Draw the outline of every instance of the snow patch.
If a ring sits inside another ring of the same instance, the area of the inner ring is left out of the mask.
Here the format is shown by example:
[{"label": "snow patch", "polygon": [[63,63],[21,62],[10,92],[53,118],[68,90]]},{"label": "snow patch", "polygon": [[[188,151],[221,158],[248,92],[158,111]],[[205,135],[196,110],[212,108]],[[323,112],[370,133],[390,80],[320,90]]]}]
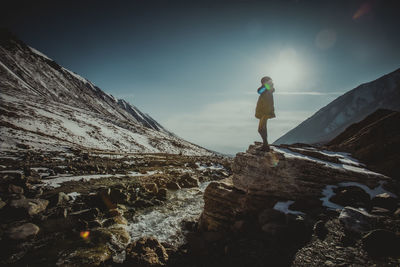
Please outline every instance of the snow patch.
[{"label": "snow patch", "polygon": [[44,54],[37,50],[29,46],[28,46],[31,51],[36,54],[42,57],[51,61],[53,61],[53,60]]},{"label": "snow patch", "polygon": [[275,204],[273,208],[274,209],[281,212],[285,214],[303,215],[304,215],[304,213],[299,211],[294,211],[289,209],[289,206],[295,202],[291,200],[290,200],[283,202],[284,201],[280,201]]},{"label": "snow patch", "polygon": [[370,198],[371,199],[380,194],[385,193],[386,193],[395,198],[398,198],[395,194],[388,191],[383,188],[384,181],[380,181],[378,186],[372,189],[365,185],[356,182],[352,182],[348,181],[350,182],[342,182],[337,185],[326,185],[322,192],[323,197],[319,199],[323,201],[322,205],[330,209],[343,209],[343,206],[334,203],[328,200],[336,194],[332,190],[339,187],[345,187],[354,186],[358,187],[362,189],[368,194],[369,194]]},{"label": "snow patch", "polygon": [[[384,177],[386,176],[375,172],[373,172],[364,168],[343,164],[334,163],[322,160],[309,156],[304,155],[300,153],[294,152],[288,149],[284,148],[279,148],[271,146],[271,148],[275,151],[283,154],[287,158],[292,158],[305,160],[312,161],[317,163],[322,164],[328,167],[340,170],[345,170],[369,175],[380,176]],[[351,161],[350,157],[345,159]]]}]

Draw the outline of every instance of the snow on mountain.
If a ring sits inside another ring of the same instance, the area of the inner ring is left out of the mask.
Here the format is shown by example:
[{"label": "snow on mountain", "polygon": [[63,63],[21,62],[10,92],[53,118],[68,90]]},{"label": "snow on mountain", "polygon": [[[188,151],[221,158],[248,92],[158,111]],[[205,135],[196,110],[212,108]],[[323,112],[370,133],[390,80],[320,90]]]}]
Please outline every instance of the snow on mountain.
[{"label": "snow on mountain", "polygon": [[35,49],[28,46],[7,31],[0,29],[0,98],[1,106],[0,125],[0,150],[14,150],[20,148],[29,147],[33,149],[54,150],[61,150],[72,147],[77,148],[129,152],[157,153],[157,152],[190,154],[197,155],[208,155],[212,152],[179,138],[165,129],[151,117],[124,100],[118,99],[104,92],[88,80],[75,73],[60,66],[54,61]]},{"label": "snow on mountain", "polygon": [[274,142],[274,144],[283,144],[304,143],[308,144],[325,143],[331,140],[345,130],[349,126],[354,123],[359,122],[372,113],[381,108],[400,111],[400,68],[393,72],[383,76],[369,83],[362,84],[339,97],[326,106],[322,108],[312,116]]}]

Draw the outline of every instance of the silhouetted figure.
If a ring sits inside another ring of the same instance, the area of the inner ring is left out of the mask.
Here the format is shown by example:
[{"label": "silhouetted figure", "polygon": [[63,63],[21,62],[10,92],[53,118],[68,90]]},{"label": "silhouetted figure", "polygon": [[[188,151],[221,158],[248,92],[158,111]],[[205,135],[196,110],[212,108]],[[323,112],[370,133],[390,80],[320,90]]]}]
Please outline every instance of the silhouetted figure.
[{"label": "silhouetted figure", "polygon": [[262,150],[269,151],[269,147],[267,139],[267,120],[275,117],[274,107],[273,92],[275,91],[271,77],[266,76],[261,79],[261,85],[257,91],[260,95],[257,104],[256,108],[255,117],[259,119],[258,131],[261,136],[263,143]]}]

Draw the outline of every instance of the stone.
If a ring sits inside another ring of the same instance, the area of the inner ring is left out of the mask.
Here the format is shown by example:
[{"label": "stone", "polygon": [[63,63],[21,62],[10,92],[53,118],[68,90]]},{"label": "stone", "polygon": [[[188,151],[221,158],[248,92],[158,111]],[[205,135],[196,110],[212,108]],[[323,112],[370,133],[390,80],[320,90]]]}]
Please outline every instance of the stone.
[{"label": "stone", "polygon": [[314,233],[319,239],[324,240],[327,234],[328,234],[328,230],[325,225],[325,222],[321,220],[319,220],[314,224],[313,231]]},{"label": "stone", "polygon": [[250,195],[274,197],[281,199],[290,199],[294,201],[301,199],[319,199],[325,186],[330,184],[334,185],[343,182],[352,181],[366,184],[372,188],[376,186],[381,178],[379,175],[370,175],[366,181],[364,174],[330,167],[315,160],[307,160],[307,156],[300,157],[287,149],[280,147],[278,149],[274,148],[269,152],[263,152],[257,149],[257,145],[251,145],[245,153],[241,152],[236,154],[232,167],[233,175],[232,179],[234,187]]},{"label": "stone", "polygon": [[150,267],[165,266],[168,260],[168,255],[164,247],[160,244],[158,240],[152,237],[143,237],[138,240],[130,244],[126,249],[127,253],[126,261],[125,262],[127,265],[136,266]]},{"label": "stone", "polygon": [[225,229],[229,229],[234,222],[238,220],[237,216],[239,215],[241,210],[244,210],[245,202],[245,194],[242,192],[234,188],[230,179],[229,178],[220,182],[211,182],[207,187],[204,194],[204,209],[200,221],[200,228],[209,231],[216,231]]},{"label": "stone", "polygon": [[8,191],[8,192],[12,194],[23,195],[24,193],[24,189],[22,187],[14,185],[15,184],[9,184]]},{"label": "stone", "polygon": [[50,198],[50,206],[59,206],[64,205],[69,202],[70,197],[66,194],[63,192],[59,192],[58,194],[54,195]]},{"label": "stone", "polygon": [[149,193],[150,192],[155,195],[157,194],[159,190],[157,184],[153,183],[148,183],[144,184],[145,191],[146,189]]},{"label": "stone", "polygon": [[21,240],[26,239],[33,236],[37,235],[40,229],[38,226],[32,223],[25,223],[25,224],[15,227],[10,228],[8,231],[8,237],[15,240]]},{"label": "stone", "polygon": [[197,181],[199,180],[193,177],[188,173],[184,173],[179,179],[179,185],[183,188],[189,188],[198,187],[199,182]]},{"label": "stone", "polygon": [[387,256],[400,256],[400,236],[394,232],[382,229],[376,229],[366,234],[362,239],[362,243],[365,250],[371,255],[376,257]]},{"label": "stone", "polygon": [[379,207],[384,208],[393,212],[397,207],[397,199],[391,196],[387,193],[383,193],[376,196],[372,199],[372,205],[376,207]]},{"label": "stone", "polygon": [[30,199],[23,197],[21,199],[15,200],[11,200],[10,205],[11,208],[18,209],[23,209],[28,215],[32,216],[40,213],[41,212],[45,210],[49,202],[48,200],[38,199]]},{"label": "stone", "polygon": [[177,190],[181,189],[180,185],[178,183],[172,182],[170,182],[166,184],[167,189],[172,190]]},{"label": "stone", "polygon": [[86,209],[70,213],[69,215],[71,216],[75,216],[86,221],[91,221],[95,219],[99,216],[99,212],[100,213],[98,208],[93,208],[91,209]]},{"label": "stone", "polygon": [[360,234],[369,231],[372,227],[372,225],[376,222],[377,218],[377,217],[368,213],[368,212],[351,207],[347,206],[348,207],[344,207],[339,216],[339,220],[348,231]]}]

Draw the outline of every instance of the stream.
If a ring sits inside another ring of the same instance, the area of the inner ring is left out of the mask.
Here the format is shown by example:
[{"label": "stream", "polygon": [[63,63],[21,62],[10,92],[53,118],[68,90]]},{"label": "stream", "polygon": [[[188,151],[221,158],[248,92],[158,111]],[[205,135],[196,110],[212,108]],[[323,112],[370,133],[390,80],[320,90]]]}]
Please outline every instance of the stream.
[{"label": "stream", "polygon": [[182,220],[193,220],[198,218],[202,211],[204,205],[203,194],[205,189],[210,182],[205,182],[200,184],[199,188],[186,188],[174,191],[169,191],[166,203],[161,206],[150,207],[141,211],[134,216],[132,221],[128,224],[127,229],[130,234],[133,241],[145,236],[152,236],[156,238],[161,242],[165,242],[171,245],[176,246],[182,245],[185,242],[181,224]]}]

